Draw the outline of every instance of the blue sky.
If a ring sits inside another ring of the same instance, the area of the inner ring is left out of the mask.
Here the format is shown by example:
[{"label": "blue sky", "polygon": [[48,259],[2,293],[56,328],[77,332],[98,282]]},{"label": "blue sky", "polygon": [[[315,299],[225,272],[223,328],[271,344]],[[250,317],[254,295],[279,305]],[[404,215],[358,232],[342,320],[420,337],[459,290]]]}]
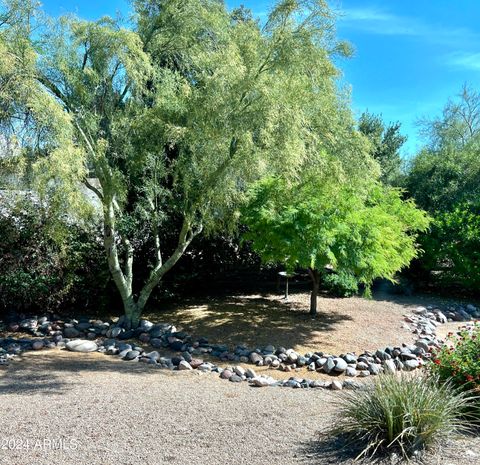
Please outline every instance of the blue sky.
[{"label": "blue sky", "polygon": [[[344,75],[343,80],[351,86],[353,108],[357,115],[366,109],[375,113],[381,113],[386,121],[401,121],[403,131],[409,138],[404,151],[405,157],[414,153],[420,144],[416,122],[420,117],[438,114],[449,97],[456,95],[465,82],[480,90],[480,0],[389,0],[331,0],[330,4],[340,15],[337,25],[338,37],[352,42],[355,49],[355,56],[349,60],[342,60],[339,65]],[[128,4],[126,0],[95,1],[91,0],[43,0],[44,8],[51,15],[73,12],[84,18],[94,19],[105,14],[114,15],[116,11],[128,12]],[[271,1],[227,0],[229,7],[237,6],[241,3],[250,8],[259,16],[266,17]]]}]

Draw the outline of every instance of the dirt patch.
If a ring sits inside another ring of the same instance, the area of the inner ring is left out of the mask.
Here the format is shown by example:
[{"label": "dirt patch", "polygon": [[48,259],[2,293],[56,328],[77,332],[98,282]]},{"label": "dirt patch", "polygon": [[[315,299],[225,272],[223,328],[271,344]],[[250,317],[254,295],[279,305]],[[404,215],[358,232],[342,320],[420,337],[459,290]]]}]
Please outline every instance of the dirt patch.
[{"label": "dirt patch", "polygon": [[414,300],[404,302],[378,296],[372,300],[356,297],[343,299],[323,297],[319,299],[319,312],[316,319],[312,319],[308,313],[309,293],[299,293],[290,296],[288,303],[276,295],[248,295],[210,299],[206,298],[179,304],[174,308],[148,315],[151,319],[172,322],[196,337],[206,337],[213,343],[233,345],[244,344],[251,348],[261,347],[271,344],[288,348],[294,348],[297,352],[322,351],[337,354],[353,351],[358,353],[387,346],[413,342],[414,338],[410,332],[403,328],[404,314],[421,304]]}]

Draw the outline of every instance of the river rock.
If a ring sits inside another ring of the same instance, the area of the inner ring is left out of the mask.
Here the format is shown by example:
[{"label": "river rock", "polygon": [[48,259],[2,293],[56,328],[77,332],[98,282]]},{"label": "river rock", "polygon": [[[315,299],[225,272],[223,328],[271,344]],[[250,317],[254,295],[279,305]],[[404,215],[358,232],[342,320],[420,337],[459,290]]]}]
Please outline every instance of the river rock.
[{"label": "river rock", "polygon": [[348,365],[346,361],[344,359],[340,358],[335,358],[334,361],[335,365],[333,369],[333,370],[337,372],[342,373],[347,369]]},{"label": "river rock", "polygon": [[183,371],[189,370],[193,370],[192,366],[186,361],[184,360],[180,362],[178,366],[178,370]]},{"label": "river rock", "polygon": [[390,359],[391,360],[388,360],[384,361],[383,365],[384,371],[386,374],[394,374],[396,371],[396,366],[394,361]]},{"label": "river rock", "polygon": [[67,349],[74,352],[93,352],[98,350],[98,346],[97,345],[94,341],[84,340],[75,340],[67,343],[66,346]]},{"label": "river rock", "polygon": [[42,341],[36,341],[32,342],[32,349],[35,350],[40,350],[44,348],[44,342]]}]

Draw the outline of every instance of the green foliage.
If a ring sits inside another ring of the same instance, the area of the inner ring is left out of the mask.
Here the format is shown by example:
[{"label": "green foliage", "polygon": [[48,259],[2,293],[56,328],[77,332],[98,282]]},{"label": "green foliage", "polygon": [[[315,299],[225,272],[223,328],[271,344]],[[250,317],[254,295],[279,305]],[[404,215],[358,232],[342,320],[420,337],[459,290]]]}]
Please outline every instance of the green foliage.
[{"label": "green foliage", "polygon": [[469,396],[456,390],[449,384],[439,384],[436,379],[423,376],[406,376],[382,375],[370,386],[363,390],[345,394],[339,402],[339,410],[334,431],[338,434],[346,435],[361,451],[360,456],[375,456],[389,452],[400,452],[405,458],[426,449],[432,449],[446,439],[451,439],[453,435],[469,430],[469,422],[464,415],[469,403]]},{"label": "green foliage", "polygon": [[477,181],[480,177],[480,142],[472,140],[465,148],[459,149],[447,147],[438,151],[427,149],[422,150],[412,161],[409,173],[406,182],[406,187],[408,191],[416,200],[421,207],[432,213],[440,213],[453,210],[457,205],[467,202],[475,202],[480,196],[480,185]]},{"label": "green foliage", "polygon": [[93,231],[85,231],[71,223],[59,222],[57,218],[52,219],[48,210],[25,196],[16,205],[4,198],[0,218],[0,235],[3,239],[0,243],[0,310],[9,311],[22,311],[31,310],[36,311],[55,310],[73,305],[97,309],[102,302],[108,281],[108,272],[101,259],[103,250]]},{"label": "green foliage", "polygon": [[478,201],[480,194],[480,107],[480,93],[465,87],[457,100],[448,102],[441,117],[423,123],[423,130],[428,139],[428,144],[412,161],[406,184],[407,189],[421,207],[430,212],[434,219],[430,233],[421,237],[420,241],[425,251],[421,264],[423,268],[427,270],[437,283],[443,285],[454,284],[470,290],[477,290],[480,282],[480,258],[478,252],[480,241],[480,212]]},{"label": "green foliage", "polygon": [[270,178],[261,182],[252,190],[251,201],[243,219],[249,228],[245,238],[252,241],[253,247],[265,262],[281,262],[290,270],[300,267],[321,270],[327,265],[332,265],[337,272],[352,277],[368,287],[375,278],[381,277],[393,280],[396,272],[408,264],[418,253],[416,246],[416,232],[427,228],[428,220],[424,212],[416,208],[413,202],[402,200],[401,191],[374,183],[363,187],[352,185],[343,185],[327,178],[323,179],[319,175],[304,179],[299,183],[291,185],[278,178]]},{"label": "green foliage", "polygon": [[[19,106],[33,111],[29,130],[41,144],[26,144],[34,160],[35,188],[58,211],[80,212],[86,207],[78,187],[80,181],[92,190],[102,204],[105,248],[111,273],[122,297],[126,311],[136,321],[155,286],[184,253],[196,235],[235,230],[239,207],[244,203],[249,185],[267,174],[282,172],[286,178],[295,177],[301,167],[327,165],[333,156],[342,161],[342,176],[350,177],[379,169],[367,154],[368,142],[356,131],[346,96],[336,88],[338,73],[332,57],[349,54],[349,47],[334,38],[334,16],[324,0],[302,1],[281,0],[273,7],[264,27],[245,10],[228,11],[223,3],[215,0],[137,0],[134,26],[130,29],[108,17],[92,22],[69,17],[38,24],[33,38],[28,17],[18,37],[35,52],[27,102],[19,100]],[[143,284],[133,280],[133,263],[147,244],[150,248],[149,273]],[[165,250],[163,244],[174,228],[177,238],[174,249]],[[29,2],[15,2],[19,17],[24,17],[20,7]],[[20,56],[20,47],[13,43],[12,56]]]},{"label": "green foliage", "polygon": [[458,285],[465,289],[476,290],[480,287],[480,205],[460,204],[451,211],[442,212],[437,214],[433,221],[430,233],[421,238],[422,246],[425,250],[424,263],[425,268],[438,271],[432,277],[437,284],[448,285]]},{"label": "green foliage", "polygon": [[338,297],[350,297],[354,295],[358,292],[358,281],[354,275],[343,272],[338,273],[325,273],[322,278],[322,284],[325,289],[332,295]]},{"label": "green foliage", "polygon": [[372,156],[379,162],[381,169],[381,181],[389,185],[398,186],[402,184],[403,177],[402,170],[402,159],[400,153],[401,148],[408,138],[400,133],[400,123],[390,123],[387,127],[380,116],[366,112],[361,115],[359,122],[359,131],[367,137],[372,145]]},{"label": "green foliage", "polygon": [[433,355],[430,367],[431,371],[439,378],[441,382],[450,382],[457,387],[466,391],[476,390],[480,395],[480,323],[476,322],[471,327],[463,327],[457,334],[449,333],[446,343],[437,353]]}]

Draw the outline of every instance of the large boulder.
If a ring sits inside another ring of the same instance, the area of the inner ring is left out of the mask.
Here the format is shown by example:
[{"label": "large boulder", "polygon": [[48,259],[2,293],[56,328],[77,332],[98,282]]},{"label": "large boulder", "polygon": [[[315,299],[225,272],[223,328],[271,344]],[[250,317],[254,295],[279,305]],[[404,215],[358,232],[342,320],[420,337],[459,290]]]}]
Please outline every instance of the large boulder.
[{"label": "large boulder", "polygon": [[98,350],[98,346],[97,345],[94,341],[84,340],[75,340],[67,343],[66,346],[67,349],[74,352],[94,352]]}]

